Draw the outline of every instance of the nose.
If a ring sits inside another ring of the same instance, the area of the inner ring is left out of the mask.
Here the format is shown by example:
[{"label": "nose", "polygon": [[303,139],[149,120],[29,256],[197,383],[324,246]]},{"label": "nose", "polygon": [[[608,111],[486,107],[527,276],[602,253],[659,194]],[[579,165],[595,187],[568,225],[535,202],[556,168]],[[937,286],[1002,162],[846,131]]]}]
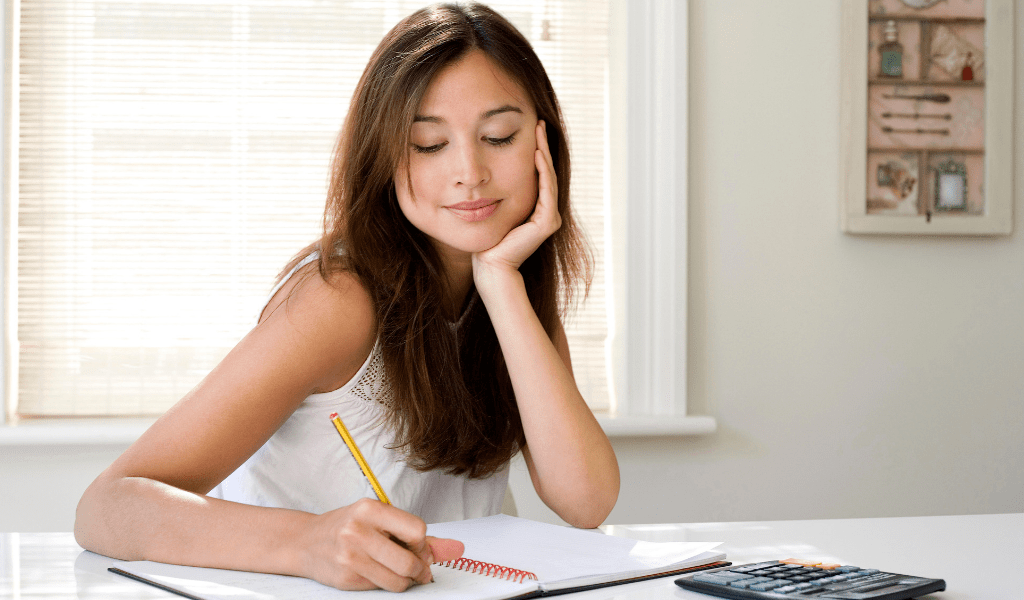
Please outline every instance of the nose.
[{"label": "nose", "polygon": [[464,186],[470,188],[474,188],[485,182],[489,179],[489,171],[485,159],[480,150],[472,144],[466,144],[458,154],[457,159],[458,163],[455,167],[454,173],[457,186]]}]

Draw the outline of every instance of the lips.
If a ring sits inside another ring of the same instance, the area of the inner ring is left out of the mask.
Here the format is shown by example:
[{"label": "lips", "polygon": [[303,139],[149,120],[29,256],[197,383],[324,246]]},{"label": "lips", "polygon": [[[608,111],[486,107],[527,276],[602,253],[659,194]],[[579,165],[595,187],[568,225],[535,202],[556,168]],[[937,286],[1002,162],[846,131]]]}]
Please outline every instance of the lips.
[{"label": "lips", "polygon": [[489,198],[482,198],[482,199],[467,201],[451,205],[445,206],[452,214],[461,219],[470,222],[474,222],[483,220],[489,217],[496,211],[501,199]]}]

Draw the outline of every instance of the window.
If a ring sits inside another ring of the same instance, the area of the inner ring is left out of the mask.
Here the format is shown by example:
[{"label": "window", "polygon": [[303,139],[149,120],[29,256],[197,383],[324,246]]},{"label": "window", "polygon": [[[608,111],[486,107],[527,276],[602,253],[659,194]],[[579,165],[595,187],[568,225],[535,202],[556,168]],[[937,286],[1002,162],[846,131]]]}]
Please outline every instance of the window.
[{"label": "window", "polygon": [[[328,152],[355,79],[379,36],[418,3],[249,2],[236,8],[231,3],[75,2],[5,1],[4,46],[7,58],[4,88],[4,144],[3,289],[3,420],[14,414],[142,414],[159,412],[189,389],[251,325],[275,272],[287,257],[315,234],[324,189]],[[607,0],[611,10],[580,0],[492,3],[533,39],[559,91],[574,146],[574,198],[598,255],[596,280],[586,312],[569,326],[577,379],[594,409],[622,415],[686,416],[686,294],[687,2],[675,0]],[[698,417],[678,428],[662,418],[605,424],[620,432],[713,431],[714,419]],[[130,179],[117,163],[91,165],[92,156],[113,155],[111,142],[124,143],[119,160],[142,168]],[[61,142],[48,147],[22,132],[33,117]],[[25,102],[49,78],[66,84],[65,95]],[[34,242],[44,255],[34,269],[21,267],[22,245]],[[585,176],[582,149],[602,149],[602,164]],[[179,205],[186,207],[164,224],[148,210]],[[604,196],[591,195],[587,209],[578,187],[600,181]],[[121,101],[142,113],[111,111],[114,94],[137,94]],[[39,163],[26,179],[20,182],[22,152]],[[71,50],[74,31],[88,41],[90,28],[97,45]],[[143,118],[168,107],[174,118],[146,125]],[[75,129],[71,117],[92,106],[91,121]],[[321,32],[331,27],[350,32],[343,45]],[[106,310],[124,324],[88,325]],[[37,303],[22,302],[21,287],[37,286]],[[601,81],[602,90],[570,91],[572,84]],[[40,245],[44,228],[69,235]],[[49,196],[52,209],[20,212]],[[31,391],[45,409],[19,395],[35,377]],[[55,26],[46,31],[28,28],[33,17]],[[186,19],[193,9],[210,19],[190,25]],[[179,34],[182,27],[195,30],[193,48]],[[40,291],[43,285],[63,282],[71,289]],[[180,58],[189,66],[175,76],[171,64]],[[600,133],[588,138],[584,127],[600,124]],[[82,381],[61,381],[69,373],[86,375]],[[317,8],[315,28],[302,20]],[[57,262],[92,260],[72,269]],[[98,224],[92,231],[71,228],[80,223]],[[105,307],[91,297],[97,293],[111,300]],[[104,184],[117,193],[97,198]],[[110,233],[119,229],[130,234],[118,241]],[[131,303],[135,314],[117,312]],[[326,92],[313,84],[326,78]]]},{"label": "window", "polygon": [[[159,414],[193,387],[251,326],[276,274],[292,254],[318,235],[330,150],[358,76],[383,33],[422,2],[226,1],[182,2],[135,0],[78,1],[20,0],[7,46],[13,54],[5,103],[12,115],[7,124],[6,262],[7,345],[5,351],[9,412],[35,416]],[[595,279],[590,298],[568,328],[580,390],[596,410],[609,409],[609,316],[605,255],[613,184],[609,108],[609,8],[599,1],[511,0],[490,2],[530,38],[554,82],[569,127],[574,160],[573,195],[578,214],[595,250]]]}]

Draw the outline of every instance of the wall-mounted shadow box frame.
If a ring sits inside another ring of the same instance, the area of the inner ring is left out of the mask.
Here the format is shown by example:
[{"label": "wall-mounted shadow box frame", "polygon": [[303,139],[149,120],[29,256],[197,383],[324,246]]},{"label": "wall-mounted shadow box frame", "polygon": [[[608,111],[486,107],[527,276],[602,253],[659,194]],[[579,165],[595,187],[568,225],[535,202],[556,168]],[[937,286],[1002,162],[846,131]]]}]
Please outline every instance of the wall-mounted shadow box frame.
[{"label": "wall-mounted shadow box frame", "polygon": [[859,234],[1006,235],[1012,231],[1014,0],[842,0],[841,37],[841,225],[844,232]]}]

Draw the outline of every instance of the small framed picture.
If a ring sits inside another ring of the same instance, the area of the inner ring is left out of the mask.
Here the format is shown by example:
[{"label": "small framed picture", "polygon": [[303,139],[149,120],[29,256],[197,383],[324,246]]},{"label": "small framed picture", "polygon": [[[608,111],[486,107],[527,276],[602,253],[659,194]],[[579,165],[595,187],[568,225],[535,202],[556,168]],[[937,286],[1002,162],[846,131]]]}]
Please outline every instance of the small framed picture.
[{"label": "small framed picture", "polygon": [[964,211],[968,210],[966,166],[960,162],[950,160],[940,164],[935,170],[935,211]]},{"label": "small framed picture", "polygon": [[1012,232],[1013,141],[1012,137],[1014,0],[842,0],[841,224],[848,233],[882,234],[999,235]]}]

